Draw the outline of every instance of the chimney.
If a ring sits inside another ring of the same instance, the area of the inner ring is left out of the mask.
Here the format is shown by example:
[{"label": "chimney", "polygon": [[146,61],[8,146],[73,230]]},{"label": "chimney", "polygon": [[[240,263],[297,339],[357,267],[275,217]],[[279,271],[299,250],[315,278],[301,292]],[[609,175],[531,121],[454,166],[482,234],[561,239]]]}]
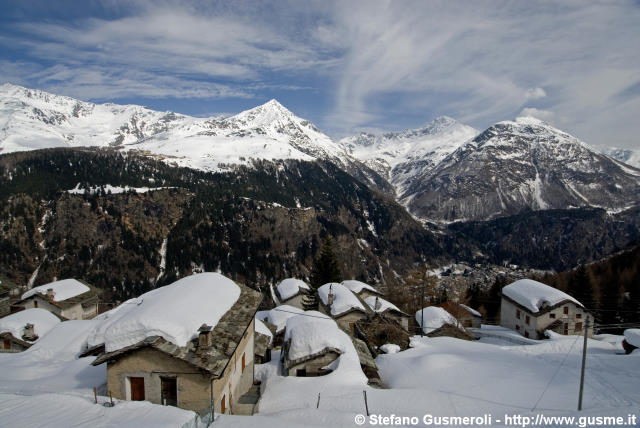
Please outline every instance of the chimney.
[{"label": "chimney", "polygon": [[24,328],[24,331],[22,336],[23,340],[30,341],[34,341],[38,339],[38,337],[35,333],[34,326],[32,323],[27,323]]},{"label": "chimney", "polygon": [[51,288],[49,288],[48,287],[46,296],[49,301],[53,301],[55,294],[54,290]]},{"label": "chimney", "polygon": [[198,330],[199,334],[198,339],[198,349],[207,348],[211,347],[213,342],[212,337],[212,333],[213,327],[206,324],[203,324]]},{"label": "chimney", "polygon": [[332,306],[334,299],[334,295],[332,291],[332,284],[330,284],[330,288],[328,296],[328,306]]},{"label": "chimney", "polygon": [[374,310],[377,311],[381,308],[381,304],[378,296],[376,296],[375,301]]}]

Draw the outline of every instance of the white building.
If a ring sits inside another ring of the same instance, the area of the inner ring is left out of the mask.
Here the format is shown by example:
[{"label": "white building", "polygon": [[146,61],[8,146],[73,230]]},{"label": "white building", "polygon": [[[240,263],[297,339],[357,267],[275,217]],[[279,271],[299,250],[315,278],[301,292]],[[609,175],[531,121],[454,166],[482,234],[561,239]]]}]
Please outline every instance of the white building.
[{"label": "white building", "polygon": [[585,323],[589,322],[588,337],[593,336],[593,317],[587,312],[582,304],[571,296],[559,290],[536,281],[528,279],[521,279],[507,286],[502,289],[501,313],[501,325],[514,330],[526,337],[534,339],[544,338],[544,330],[550,330],[565,335],[584,334]]}]

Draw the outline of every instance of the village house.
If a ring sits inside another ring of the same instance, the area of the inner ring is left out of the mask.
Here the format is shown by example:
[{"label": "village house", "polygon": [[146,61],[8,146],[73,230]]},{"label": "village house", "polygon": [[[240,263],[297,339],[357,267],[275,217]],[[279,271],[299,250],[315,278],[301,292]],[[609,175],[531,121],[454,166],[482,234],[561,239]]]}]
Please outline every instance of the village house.
[{"label": "village house", "polygon": [[15,305],[26,309],[33,308],[40,308],[45,309],[58,316],[64,319],[71,319],[75,320],[90,319],[94,317],[98,314],[98,307],[100,292],[92,286],[82,281],[74,279],[65,279],[36,287],[29,290],[22,294],[21,300]]},{"label": "village house", "polygon": [[332,317],[343,330],[353,333],[356,322],[367,317],[370,312],[353,292],[345,286],[339,283],[327,283],[318,288],[318,295],[320,299],[319,311]]},{"label": "village house", "polygon": [[255,322],[254,349],[255,364],[262,364],[271,361],[271,350],[273,347],[274,337],[276,330],[276,326],[265,321],[262,321],[256,317]]},{"label": "village house", "polygon": [[473,338],[464,328],[456,318],[443,308],[438,306],[430,306],[416,312],[415,317],[419,333],[422,328],[421,333],[430,337],[439,337],[444,336],[449,337],[453,337],[466,340],[472,340]]},{"label": "village house", "polygon": [[287,318],[303,313],[304,310],[288,305],[281,305],[269,310],[264,310],[256,312],[256,319],[263,321],[268,326],[273,326],[275,329],[272,346],[277,347],[282,345],[284,336]]},{"label": "village house", "polygon": [[5,277],[0,275],[0,318],[10,314],[14,308],[12,308],[14,302],[19,300],[23,287],[19,286],[12,281]]},{"label": "village house", "polygon": [[381,293],[370,285],[360,281],[354,280],[344,280],[341,284],[347,288],[363,300],[369,297],[376,296],[383,297],[382,293]]},{"label": "village house", "polygon": [[364,299],[365,302],[373,312],[389,318],[395,321],[402,326],[405,330],[408,330],[410,316],[400,310],[397,306],[378,296],[370,295]]},{"label": "village house", "polygon": [[59,323],[60,319],[53,314],[43,309],[28,309],[23,311],[17,312],[0,319],[0,340],[2,344],[0,351],[6,353],[21,352],[32,346],[39,338],[43,336]]},{"label": "village house", "polygon": [[593,316],[589,314],[581,303],[571,296],[559,290],[536,281],[528,279],[522,279],[506,286],[502,289],[501,312],[501,318],[500,325],[514,330],[526,337],[534,339],[540,339],[545,337],[544,330],[550,330],[560,334],[569,335],[584,335],[585,323],[588,323],[587,337],[593,337]]},{"label": "village house", "polygon": [[447,301],[437,305],[449,312],[464,328],[480,328],[482,321],[482,315],[477,311],[461,303],[451,301]]},{"label": "village house", "polygon": [[333,370],[329,366],[345,352],[345,333],[340,330],[335,321],[326,315],[316,311],[308,311],[304,314],[292,317],[287,320],[284,342],[281,357],[285,375],[302,377],[326,375]]},{"label": "village house", "polygon": [[276,303],[279,305],[289,305],[300,309],[304,309],[304,304],[307,296],[310,291],[310,286],[303,281],[293,278],[287,278],[279,283],[275,288]]},{"label": "village house", "polygon": [[158,404],[171,405],[201,413],[210,412],[212,406],[215,413],[232,414],[252,414],[258,398],[257,389],[253,386],[254,370],[254,353],[255,315],[262,298],[260,293],[216,273],[201,273],[180,279],[174,283],[151,291],[124,303],[117,308],[100,316],[103,321],[89,337],[89,348],[104,343],[104,353],[98,356],[92,365],[107,364],[107,387],[114,397],[123,400],[145,400]]}]

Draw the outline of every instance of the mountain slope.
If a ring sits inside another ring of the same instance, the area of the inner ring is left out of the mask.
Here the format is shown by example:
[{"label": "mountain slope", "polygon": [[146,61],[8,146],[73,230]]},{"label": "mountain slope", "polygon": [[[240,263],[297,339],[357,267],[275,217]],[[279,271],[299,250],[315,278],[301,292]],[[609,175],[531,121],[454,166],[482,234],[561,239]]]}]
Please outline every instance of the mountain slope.
[{"label": "mountain slope", "polygon": [[[264,286],[291,276],[305,278],[325,236],[333,236],[345,278],[359,278],[392,288],[416,262],[449,258],[442,251],[440,237],[426,230],[394,201],[374,191],[330,162],[288,160],[272,162],[260,161],[222,173],[174,167],[148,157],[111,149],[65,149],[58,148],[0,155],[0,270],[23,285],[32,277],[35,286],[59,277],[79,277],[110,291],[119,299],[137,295],[155,286],[198,270],[217,271],[253,286]],[[114,186],[144,189],[148,191],[114,192]]]},{"label": "mountain slope", "polygon": [[451,118],[443,116],[435,119],[424,127],[400,132],[379,134],[363,133],[356,136],[344,138],[339,142],[350,154],[389,180],[396,190],[396,194],[401,194],[412,182],[414,177],[423,173],[434,167],[466,141],[477,135],[478,131]]},{"label": "mountain slope", "polygon": [[373,171],[347,154],[345,150],[320,131],[310,122],[296,116],[275,100],[228,118],[196,118],[168,112],[158,112],[136,105],[95,104],[4,83],[0,88],[0,153],[6,153],[44,148],[89,146],[112,147],[125,151],[131,150],[154,157],[174,165],[209,171],[221,171],[240,165],[251,165],[253,160],[273,160],[286,159],[331,161],[369,185],[386,193],[392,192],[390,185]]},{"label": "mountain slope", "polygon": [[484,220],[501,216],[513,215],[525,210],[564,209],[574,207],[599,207],[615,213],[637,205],[640,201],[640,170],[629,167],[595,151],[574,137],[533,118],[519,118],[514,122],[501,122],[492,126],[453,152],[434,168],[415,177],[412,183],[398,198],[414,214],[422,218],[438,221]]},{"label": "mountain slope", "polygon": [[640,149],[628,149],[611,148],[603,150],[603,153],[614,159],[640,169]]}]

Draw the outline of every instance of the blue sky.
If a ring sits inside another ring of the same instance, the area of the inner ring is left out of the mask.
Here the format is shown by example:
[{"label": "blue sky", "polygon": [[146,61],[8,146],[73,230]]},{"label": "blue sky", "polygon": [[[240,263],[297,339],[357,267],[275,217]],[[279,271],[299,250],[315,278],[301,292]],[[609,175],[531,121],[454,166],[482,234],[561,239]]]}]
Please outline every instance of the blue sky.
[{"label": "blue sky", "polygon": [[0,80],[92,101],[141,104],[151,108],[201,116],[238,112],[275,98],[299,116],[309,119],[334,138],[362,130],[397,130],[421,126],[439,115],[448,115],[479,129],[526,114],[545,120],[594,145],[640,148],[640,9],[639,1],[363,1],[118,1],[0,1]]}]

